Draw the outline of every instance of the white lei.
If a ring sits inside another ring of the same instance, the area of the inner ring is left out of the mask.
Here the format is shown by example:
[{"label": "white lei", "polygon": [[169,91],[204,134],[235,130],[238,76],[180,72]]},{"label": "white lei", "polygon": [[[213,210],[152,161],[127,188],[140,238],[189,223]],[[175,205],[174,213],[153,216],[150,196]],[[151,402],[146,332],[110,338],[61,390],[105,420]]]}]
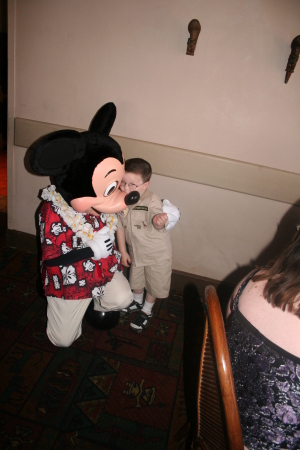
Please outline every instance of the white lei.
[{"label": "white lei", "polygon": [[[52,185],[43,189],[41,196],[44,200],[52,202],[56,208],[56,212],[72,230],[76,235],[76,236],[81,238],[82,242],[85,243],[89,240],[92,240],[94,237],[94,231],[92,225],[85,219],[85,214],[77,212],[70,206],[66,202],[58,192],[56,192],[56,185]],[[108,226],[110,235],[112,240],[114,240],[114,234],[117,227],[117,214],[102,214],[101,217],[104,217],[106,222],[106,226]]]}]

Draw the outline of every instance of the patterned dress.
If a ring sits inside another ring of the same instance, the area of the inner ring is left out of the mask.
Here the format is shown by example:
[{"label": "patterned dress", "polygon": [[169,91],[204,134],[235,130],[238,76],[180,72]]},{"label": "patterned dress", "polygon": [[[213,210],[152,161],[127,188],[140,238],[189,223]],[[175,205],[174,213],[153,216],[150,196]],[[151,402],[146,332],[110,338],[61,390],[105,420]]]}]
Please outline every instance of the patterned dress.
[{"label": "patterned dress", "polygon": [[287,352],[264,337],[241,313],[238,308],[239,299],[245,287],[257,270],[255,270],[247,278],[240,287],[238,292],[233,302],[233,309],[227,332],[228,345],[231,359],[244,442],[249,449],[283,449],[300,450],[300,358]]}]

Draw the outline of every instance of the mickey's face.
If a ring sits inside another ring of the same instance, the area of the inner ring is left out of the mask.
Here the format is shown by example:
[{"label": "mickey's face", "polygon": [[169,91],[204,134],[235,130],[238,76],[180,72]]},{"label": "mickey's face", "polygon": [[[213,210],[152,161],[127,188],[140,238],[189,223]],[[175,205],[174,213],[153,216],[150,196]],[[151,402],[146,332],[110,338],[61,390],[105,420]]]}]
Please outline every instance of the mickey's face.
[{"label": "mickey's face", "polygon": [[95,215],[99,215],[101,213],[114,213],[124,210],[127,206],[125,202],[126,194],[118,190],[124,174],[124,161],[122,165],[116,158],[108,157],[96,166],[92,178],[92,184],[96,197],[87,197],[75,198],[70,202],[73,209],[79,212],[87,213]]},{"label": "mickey's face", "polygon": [[36,141],[31,150],[30,161],[31,167],[35,173],[42,175],[48,175],[52,177],[57,191],[69,205],[73,207],[75,211],[97,215],[101,213],[114,213],[124,210],[126,206],[136,204],[139,199],[139,193],[135,191],[129,193],[121,192],[119,188],[124,172],[124,162],[120,145],[108,135],[116,117],[116,106],[111,102],[104,105],[98,110],[91,123],[88,131],[80,133],[74,130],[60,130],[49,134]]}]

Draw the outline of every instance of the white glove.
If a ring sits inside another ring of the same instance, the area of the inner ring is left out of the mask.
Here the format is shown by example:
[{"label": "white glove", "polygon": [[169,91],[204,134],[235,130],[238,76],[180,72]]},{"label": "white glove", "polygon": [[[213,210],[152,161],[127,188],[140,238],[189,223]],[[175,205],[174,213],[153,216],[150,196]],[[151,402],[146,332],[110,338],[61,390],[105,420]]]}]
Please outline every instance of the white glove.
[{"label": "white glove", "polygon": [[96,232],[94,238],[91,240],[87,242],[87,247],[88,246],[92,249],[94,253],[94,257],[92,259],[96,260],[100,260],[102,258],[106,258],[110,255],[112,255],[113,247],[113,243],[109,234],[109,228],[105,225],[100,231]]},{"label": "white glove", "polygon": [[180,212],[177,207],[172,204],[167,200],[165,198],[162,203],[163,206],[162,207],[163,212],[167,214],[168,218],[169,224],[165,227],[167,231],[173,228],[179,220],[180,218]]}]

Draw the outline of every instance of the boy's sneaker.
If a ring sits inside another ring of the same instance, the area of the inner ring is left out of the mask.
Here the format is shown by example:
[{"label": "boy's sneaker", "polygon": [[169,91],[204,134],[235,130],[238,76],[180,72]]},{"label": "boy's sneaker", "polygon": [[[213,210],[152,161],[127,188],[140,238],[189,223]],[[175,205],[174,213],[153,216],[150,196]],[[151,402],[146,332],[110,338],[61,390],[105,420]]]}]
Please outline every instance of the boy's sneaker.
[{"label": "boy's sneaker", "polygon": [[144,331],[147,327],[149,323],[152,316],[152,314],[148,315],[145,313],[141,311],[140,311],[132,321],[130,324],[131,331],[132,330],[136,332],[140,332]]},{"label": "boy's sneaker", "polygon": [[128,307],[121,310],[122,313],[126,313],[128,314],[134,312],[140,311],[143,305],[143,304],[138,303],[134,299],[131,304]]}]

